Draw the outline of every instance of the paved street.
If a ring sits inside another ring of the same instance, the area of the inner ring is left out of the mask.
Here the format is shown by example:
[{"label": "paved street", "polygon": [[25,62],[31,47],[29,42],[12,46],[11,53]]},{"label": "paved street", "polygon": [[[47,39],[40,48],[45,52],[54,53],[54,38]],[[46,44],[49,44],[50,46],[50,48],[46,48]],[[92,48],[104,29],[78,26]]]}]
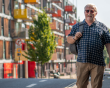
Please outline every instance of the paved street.
[{"label": "paved street", "polygon": [[[64,76],[66,77],[62,77],[59,79],[38,79],[32,78],[24,79],[26,78],[14,79],[0,79],[0,88],[77,88],[76,84],[75,86],[76,80],[77,79],[70,79],[70,76]],[[110,88],[110,77],[106,76],[105,76],[103,80],[103,87],[101,88]],[[88,88],[92,88],[91,87],[90,81],[88,87]]]},{"label": "paved street", "polygon": [[0,88],[64,88],[69,85],[77,81],[75,80],[77,79],[40,79],[30,78],[28,79],[0,79]]}]

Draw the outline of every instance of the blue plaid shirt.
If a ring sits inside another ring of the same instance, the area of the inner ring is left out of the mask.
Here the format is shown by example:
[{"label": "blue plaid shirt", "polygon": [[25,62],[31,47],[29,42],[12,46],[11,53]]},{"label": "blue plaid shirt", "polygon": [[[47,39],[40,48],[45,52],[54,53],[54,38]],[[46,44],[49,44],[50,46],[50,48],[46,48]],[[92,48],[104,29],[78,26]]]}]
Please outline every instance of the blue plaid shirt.
[{"label": "blue plaid shirt", "polygon": [[[108,43],[110,43],[110,34],[107,27],[102,23],[96,20],[95,21],[91,26],[88,25],[85,20],[83,20],[84,26],[82,37],[78,40],[77,46],[78,50],[78,55],[77,62],[87,63],[91,63],[102,66],[105,66],[105,62],[103,57],[103,53],[104,45]],[[67,36],[75,36],[75,33],[79,31],[79,23],[78,23],[73,26],[71,31],[69,35]]]}]

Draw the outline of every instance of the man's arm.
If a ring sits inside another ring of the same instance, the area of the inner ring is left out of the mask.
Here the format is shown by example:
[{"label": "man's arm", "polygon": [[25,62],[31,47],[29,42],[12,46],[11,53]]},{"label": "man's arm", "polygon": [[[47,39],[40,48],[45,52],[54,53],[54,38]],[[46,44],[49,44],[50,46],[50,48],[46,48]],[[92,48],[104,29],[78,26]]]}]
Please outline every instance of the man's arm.
[{"label": "man's arm", "polygon": [[67,42],[70,44],[76,43],[74,42],[76,41],[73,36],[68,36],[67,38]]},{"label": "man's arm", "polygon": [[74,35],[76,36],[68,36],[67,38],[67,42],[70,44],[76,43],[74,42],[79,39],[82,35],[82,33],[80,32],[78,32]]},{"label": "man's arm", "polygon": [[106,46],[109,57],[110,60],[110,43],[108,43],[104,45]]}]

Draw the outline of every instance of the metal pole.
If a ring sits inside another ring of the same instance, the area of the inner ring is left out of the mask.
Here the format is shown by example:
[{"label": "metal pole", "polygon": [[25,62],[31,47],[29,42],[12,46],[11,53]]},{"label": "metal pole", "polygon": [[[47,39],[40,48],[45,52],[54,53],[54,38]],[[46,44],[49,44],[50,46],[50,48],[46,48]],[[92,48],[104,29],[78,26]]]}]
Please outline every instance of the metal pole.
[{"label": "metal pole", "polygon": [[37,65],[36,64],[37,68],[37,78],[38,76],[38,56],[36,60],[37,61],[36,63]]},{"label": "metal pole", "polygon": [[42,77],[42,61],[41,63],[41,79]]},{"label": "metal pole", "polygon": [[20,55],[19,57],[19,79],[20,77]]},{"label": "metal pole", "polygon": [[64,29],[63,27],[64,35],[64,55],[65,63],[65,67],[67,67],[66,64],[66,45],[65,47],[66,43],[66,39],[65,30],[65,6],[64,2],[65,4],[65,0],[64,1],[63,5],[64,4],[64,20],[63,18],[64,22]]},{"label": "metal pole", "polygon": [[49,64],[49,79],[50,77],[50,62]]},{"label": "metal pole", "polygon": [[76,19],[77,17],[77,0],[76,1]]},{"label": "metal pole", "polygon": [[72,57],[71,59],[71,73],[72,71]]}]

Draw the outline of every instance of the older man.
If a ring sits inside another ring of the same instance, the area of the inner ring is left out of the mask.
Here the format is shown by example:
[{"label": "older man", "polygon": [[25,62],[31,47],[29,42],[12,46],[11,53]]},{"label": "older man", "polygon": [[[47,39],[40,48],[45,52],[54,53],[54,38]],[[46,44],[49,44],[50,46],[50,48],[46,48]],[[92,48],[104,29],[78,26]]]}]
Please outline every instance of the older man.
[{"label": "older man", "polygon": [[106,46],[109,56],[110,59],[110,35],[107,27],[102,23],[96,20],[95,18],[97,14],[97,9],[95,5],[93,4],[87,4],[84,9],[85,19],[83,20],[84,30],[83,28],[83,33],[79,32],[79,23],[78,23],[72,27],[72,29],[69,35],[68,34],[67,42],[70,44],[75,43],[73,42],[78,41],[77,45],[78,51],[78,56],[76,65],[77,67],[77,88],[87,88],[88,81],[89,77],[90,74],[91,76],[91,82],[92,88],[102,88],[102,82],[104,70],[105,62],[104,63],[103,53],[104,45]]}]

